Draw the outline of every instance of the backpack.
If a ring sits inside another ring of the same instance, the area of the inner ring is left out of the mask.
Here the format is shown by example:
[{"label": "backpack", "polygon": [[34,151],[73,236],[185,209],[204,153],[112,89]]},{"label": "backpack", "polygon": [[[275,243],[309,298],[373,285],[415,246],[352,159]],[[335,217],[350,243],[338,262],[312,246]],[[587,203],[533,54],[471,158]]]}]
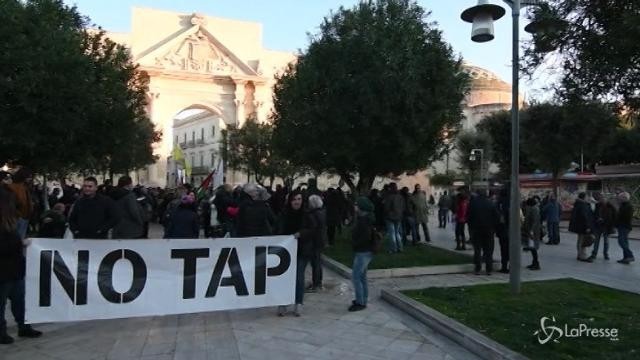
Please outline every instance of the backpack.
[{"label": "backpack", "polygon": [[384,238],[383,234],[375,229],[371,229],[372,252],[375,254],[380,253],[383,249]]}]

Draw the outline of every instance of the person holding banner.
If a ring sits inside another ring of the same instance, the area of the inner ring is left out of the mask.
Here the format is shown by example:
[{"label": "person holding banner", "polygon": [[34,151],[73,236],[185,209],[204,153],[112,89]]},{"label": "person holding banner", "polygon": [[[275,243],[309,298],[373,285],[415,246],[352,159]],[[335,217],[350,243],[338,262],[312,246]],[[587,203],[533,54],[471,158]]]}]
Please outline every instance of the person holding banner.
[{"label": "person holding banner", "polygon": [[[277,233],[280,235],[293,235],[299,232],[302,226],[304,214],[303,201],[303,194],[299,191],[294,191],[289,195],[285,209],[281,212],[278,223],[278,229]],[[304,275],[302,281],[302,286],[298,288],[299,284],[296,281],[296,303],[302,304],[302,297],[298,298],[298,295],[304,293]],[[287,306],[278,306],[278,315],[283,317],[287,310]],[[298,255],[298,263],[300,263],[300,252]],[[299,311],[297,310],[294,312],[299,315]]]},{"label": "person holding banner", "polygon": [[[299,233],[299,245],[298,250],[302,257],[299,257],[298,268],[298,286],[304,286],[304,274],[307,263],[310,263],[312,268],[312,284],[306,291],[314,292],[322,289],[322,283],[323,277],[322,270],[321,253],[327,244],[327,231],[326,214],[323,208],[323,203],[322,198],[318,195],[311,195],[308,200],[308,209],[304,216],[302,228]],[[299,299],[302,300],[302,295]]]},{"label": "person holding banner", "polygon": [[7,300],[11,300],[11,310],[18,327],[18,337],[37,338],[43,334],[25,323],[25,270],[24,243],[18,231],[18,217],[14,197],[6,190],[0,188],[0,309],[2,313],[0,320],[0,344],[10,344],[15,341],[7,332],[7,325],[4,314]]}]

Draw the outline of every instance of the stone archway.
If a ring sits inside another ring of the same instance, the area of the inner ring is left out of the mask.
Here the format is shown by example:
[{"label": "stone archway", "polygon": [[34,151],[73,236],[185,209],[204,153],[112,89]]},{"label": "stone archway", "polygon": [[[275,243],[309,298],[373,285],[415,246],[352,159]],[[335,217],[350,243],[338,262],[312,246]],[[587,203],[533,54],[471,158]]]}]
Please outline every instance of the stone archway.
[{"label": "stone archway", "polygon": [[107,33],[111,39],[128,47],[142,70],[147,72],[150,78],[149,89],[149,113],[151,119],[163,136],[162,142],[153,145],[159,162],[147,168],[148,183],[164,187],[168,182],[167,160],[171,155],[175,139],[172,132],[174,116],[183,110],[195,107],[204,109],[218,115],[226,125],[240,126],[251,113],[260,121],[266,120],[272,107],[272,91],[275,75],[296,59],[295,54],[266,50],[261,46],[261,24],[209,17],[204,15],[175,13],[144,8],[134,8],[132,16],[132,31],[128,33]]}]

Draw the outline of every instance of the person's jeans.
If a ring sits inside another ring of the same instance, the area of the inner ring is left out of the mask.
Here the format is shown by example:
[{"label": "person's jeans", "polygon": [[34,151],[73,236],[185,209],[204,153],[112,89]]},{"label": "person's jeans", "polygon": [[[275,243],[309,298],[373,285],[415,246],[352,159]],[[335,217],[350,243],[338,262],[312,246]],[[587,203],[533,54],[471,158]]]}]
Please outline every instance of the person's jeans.
[{"label": "person's jeans", "polygon": [[[413,244],[417,242],[419,237],[418,235],[418,231],[416,222],[415,217],[410,216],[406,218],[406,222],[407,226],[406,233],[410,233],[412,240]],[[405,235],[405,239],[406,241],[406,237]]]},{"label": "person's jeans", "polygon": [[439,227],[442,228],[446,228],[448,213],[449,210],[448,209],[440,208],[438,211]]},{"label": "person's jeans", "polygon": [[549,243],[552,244],[559,244],[560,241],[559,224],[558,222],[549,222],[548,220],[547,225],[547,231],[549,239]]},{"label": "person's jeans", "polygon": [[609,238],[610,234],[604,231],[597,233],[595,239],[591,256],[595,258],[597,255],[599,248],[600,240],[602,239],[604,244],[603,245],[603,252],[604,256],[608,257],[609,242]]},{"label": "person's jeans", "polygon": [[628,236],[630,232],[630,229],[623,227],[618,227],[618,242],[623,251],[623,259],[634,259],[634,255],[630,249],[629,246]]},{"label": "person's jeans", "polygon": [[357,304],[366,306],[368,299],[367,269],[373,256],[371,252],[356,252],[354,255],[354,259],[352,267],[352,278],[355,294],[355,300]]},{"label": "person's jeans", "polygon": [[25,306],[25,283],[24,279],[12,281],[0,282],[0,309],[2,313],[2,317],[0,319],[0,334],[6,334],[6,329],[5,310],[7,299],[11,300],[11,310],[16,323],[20,326],[24,326]]},{"label": "person's jeans", "polygon": [[311,258],[312,274],[312,284],[313,288],[318,288],[322,286],[323,280],[323,273],[322,264],[321,253],[318,249]]},{"label": "person's jeans", "polygon": [[455,235],[457,244],[463,247],[464,247],[466,239],[465,238],[465,223],[457,222],[456,221],[455,231]]},{"label": "person's jeans", "polygon": [[18,218],[17,223],[17,231],[20,236],[21,239],[25,239],[27,235],[29,225],[29,221],[28,219]]},{"label": "person's jeans", "polygon": [[418,242],[420,239],[419,228],[421,225],[423,230],[424,236],[424,238],[426,242],[430,242],[431,240],[427,223],[425,222],[421,222],[423,223],[416,223],[416,231]]},{"label": "person's jeans", "polygon": [[307,257],[300,254],[297,259],[297,271],[296,278],[295,301],[296,304],[303,304],[304,295],[305,287],[305,273],[307,264],[311,263],[312,259],[311,257]]},{"label": "person's jeans", "polygon": [[392,220],[385,220],[386,225],[387,235],[390,241],[390,251],[394,252],[403,251],[402,236],[402,228],[400,220],[396,221]]}]

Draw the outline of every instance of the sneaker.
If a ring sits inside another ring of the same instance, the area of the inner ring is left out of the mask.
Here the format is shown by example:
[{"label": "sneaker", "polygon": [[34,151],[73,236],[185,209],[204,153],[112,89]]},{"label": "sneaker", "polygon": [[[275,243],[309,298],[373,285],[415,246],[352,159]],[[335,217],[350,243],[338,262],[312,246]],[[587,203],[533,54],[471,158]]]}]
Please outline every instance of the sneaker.
[{"label": "sneaker", "polygon": [[617,262],[623,264],[630,264],[630,261],[627,259],[620,259],[622,260],[618,260]]},{"label": "sneaker", "polygon": [[491,271],[487,271],[486,270],[485,275],[490,276],[491,276],[492,272]]},{"label": "sneaker", "polygon": [[594,261],[596,259],[596,255],[591,255],[591,256],[587,258],[587,260]]},{"label": "sneaker", "polygon": [[476,275],[481,275],[481,271],[479,270],[475,270],[474,273]]},{"label": "sneaker", "polygon": [[527,267],[530,270],[534,271],[539,270],[541,269],[539,265],[540,264],[533,264]]},{"label": "sneaker", "polygon": [[296,304],[295,303],[293,312],[296,317],[300,317],[301,315],[303,305],[301,304]]},{"label": "sneaker", "polygon": [[37,338],[41,336],[42,334],[43,333],[34,329],[29,325],[25,325],[25,326],[19,329],[18,334],[19,337],[33,338]]},{"label": "sneaker", "polygon": [[277,314],[279,317],[283,317],[285,315],[287,307],[285,306],[278,306],[278,310]]},{"label": "sneaker", "polygon": [[500,269],[499,272],[501,273],[508,274],[509,272],[509,270],[507,269]]},{"label": "sneaker", "polygon": [[610,260],[609,256],[607,254],[605,255],[604,256],[605,261],[606,260]]},{"label": "sneaker", "polygon": [[349,312],[353,312],[360,311],[366,309],[366,305],[361,305],[356,303],[356,304],[351,305],[348,309]]},{"label": "sneaker", "polygon": [[310,286],[305,289],[305,293],[315,293],[317,290],[317,288],[312,285]]},{"label": "sneaker", "polygon": [[14,343],[14,339],[12,337],[5,333],[6,334],[0,335],[0,344],[5,345],[11,344]]}]

